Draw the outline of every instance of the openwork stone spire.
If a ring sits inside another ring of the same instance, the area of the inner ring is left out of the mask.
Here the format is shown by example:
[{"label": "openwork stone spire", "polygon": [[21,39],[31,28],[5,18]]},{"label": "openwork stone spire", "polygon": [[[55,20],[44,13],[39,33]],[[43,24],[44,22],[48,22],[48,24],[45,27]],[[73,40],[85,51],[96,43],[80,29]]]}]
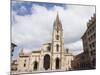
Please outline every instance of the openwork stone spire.
[{"label": "openwork stone spire", "polygon": [[58,31],[62,29],[62,25],[60,19],[59,18],[58,11],[57,14],[56,19],[54,23],[54,28]]}]

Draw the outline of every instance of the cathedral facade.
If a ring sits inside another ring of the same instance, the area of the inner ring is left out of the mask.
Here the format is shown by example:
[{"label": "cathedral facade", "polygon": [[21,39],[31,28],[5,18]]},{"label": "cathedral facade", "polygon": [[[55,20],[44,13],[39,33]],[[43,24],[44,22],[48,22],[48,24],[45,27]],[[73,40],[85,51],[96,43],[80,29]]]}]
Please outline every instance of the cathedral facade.
[{"label": "cathedral facade", "polygon": [[49,71],[64,71],[71,70],[72,66],[71,68],[71,62],[73,59],[73,55],[70,53],[69,53],[68,49],[64,49],[64,41],[63,30],[61,22],[59,18],[59,16],[57,13],[56,20],[54,22],[52,35],[52,39],[51,42],[50,42],[43,44],[43,45],[40,49],[36,51],[32,51],[31,53],[27,54],[24,53],[23,50],[21,51],[17,60],[17,71],[15,72],[26,72],[24,73],[39,72],[37,71],[41,72],[46,71],[44,72]]}]

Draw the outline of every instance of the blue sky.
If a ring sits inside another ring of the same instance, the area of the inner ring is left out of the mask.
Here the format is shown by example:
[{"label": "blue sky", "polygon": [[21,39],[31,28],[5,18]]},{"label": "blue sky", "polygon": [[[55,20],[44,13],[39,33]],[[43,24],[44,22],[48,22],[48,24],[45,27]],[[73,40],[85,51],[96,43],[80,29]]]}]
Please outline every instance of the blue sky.
[{"label": "blue sky", "polygon": [[[66,9],[65,4],[63,4],[57,3],[59,4],[55,3],[47,3],[41,2],[43,3],[39,2],[35,2],[25,1],[12,1],[11,6],[11,10],[12,12],[16,12],[16,15],[22,16],[31,15],[33,14],[31,10],[32,10],[32,6],[35,5],[46,7],[47,10],[49,10],[53,8],[55,6],[59,6],[65,9]],[[15,49],[14,56],[15,59],[17,57],[20,51],[20,49],[25,48],[23,47],[27,46],[27,48],[31,48],[33,46],[31,45],[32,46],[28,45],[20,44],[22,45],[18,45]],[[12,23],[13,21],[14,23],[13,22],[12,25],[17,22],[16,21],[14,17],[16,17],[12,15]],[[35,11],[34,10],[34,12],[35,12]],[[20,33],[19,32],[19,34],[20,34]],[[12,39],[13,39],[13,38],[12,37]],[[16,43],[16,42],[15,41],[15,43]],[[29,44],[30,44],[30,43],[29,42]]]},{"label": "blue sky", "polygon": [[88,6],[76,5],[72,5],[52,3],[35,2],[23,1],[12,1],[11,8],[12,8],[11,10],[12,16],[11,14],[12,20],[11,18],[12,22],[12,42],[18,45],[17,46],[15,49],[14,56],[13,58],[17,58],[18,55],[21,49],[23,48],[25,53],[35,50],[39,50],[40,46],[41,48],[43,44],[51,41],[52,38],[53,24],[57,14],[58,11],[60,19],[61,20],[64,32],[64,47],[70,49],[70,52],[73,52],[75,54],[82,52],[83,49],[82,42],[81,38],[85,31],[87,27],[86,24],[91,17],[95,12],[95,7],[93,6]]},{"label": "blue sky", "polygon": [[[31,9],[33,5],[37,5],[46,7],[49,11],[51,9],[55,6],[59,6],[65,9],[68,8],[64,5],[66,4],[56,3],[51,3],[37,2],[32,2],[26,1],[28,2],[24,1],[17,1],[15,2],[14,0],[15,4],[14,5],[12,1],[12,10],[17,12],[17,15],[23,16],[26,15],[31,15],[32,14]],[[22,6],[26,8],[26,10],[25,11],[21,11]]]}]

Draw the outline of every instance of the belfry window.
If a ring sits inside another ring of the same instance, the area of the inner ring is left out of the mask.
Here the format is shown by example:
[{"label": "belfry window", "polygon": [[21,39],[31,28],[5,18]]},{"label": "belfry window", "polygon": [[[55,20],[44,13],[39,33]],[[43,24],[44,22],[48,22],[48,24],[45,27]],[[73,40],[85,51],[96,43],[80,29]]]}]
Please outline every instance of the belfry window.
[{"label": "belfry window", "polygon": [[59,50],[59,45],[57,43],[56,47],[57,53]]},{"label": "belfry window", "polygon": [[56,35],[56,40],[59,40],[59,35]]}]

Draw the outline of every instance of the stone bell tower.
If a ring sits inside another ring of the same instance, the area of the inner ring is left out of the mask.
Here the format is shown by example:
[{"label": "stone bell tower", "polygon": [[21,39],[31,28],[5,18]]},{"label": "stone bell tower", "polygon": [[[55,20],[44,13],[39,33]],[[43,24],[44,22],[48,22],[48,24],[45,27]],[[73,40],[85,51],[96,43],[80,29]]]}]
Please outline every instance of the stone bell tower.
[{"label": "stone bell tower", "polygon": [[63,38],[64,40],[63,35],[63,31],[61,21],[60,21],[58,13],[57,14],[56,19],[55,19],[53,27],[52,40],[52,51],[51,56],[52,54],[52,60],[51,58],[52,62],[52,65],[51,63],[52,67],[52,70],[57,70],[62,69],[63,63],[63,59],[64,47],[64,43]]}]

